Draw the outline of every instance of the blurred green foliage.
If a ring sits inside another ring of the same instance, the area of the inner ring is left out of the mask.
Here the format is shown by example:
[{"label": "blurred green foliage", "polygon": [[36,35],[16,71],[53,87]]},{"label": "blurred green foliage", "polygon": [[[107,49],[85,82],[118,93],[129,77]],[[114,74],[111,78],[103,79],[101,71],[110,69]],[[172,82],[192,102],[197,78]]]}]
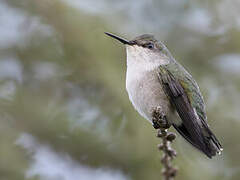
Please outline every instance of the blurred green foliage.
[{"label": "blurred green foliage", "polygon": [[[157,149],[158,140],[155,136],[155,131],[149,123],[139,116],[130,103],[125,88],[125,51],[123,46],[103,35],[104,31],[115,32],[128,38],[132,38],[140,34],[151,32],[164,41],[177,59],[190,71],[198,82],[206,100],[209,123],[223,145],[224,149],[223,155],[210,160],[189,145],[179,136],[174,145],[178,153],[175,163],[180,169],[177,178],[186,180],[199,179],[217,180],[240,179],[240,144],[238,143],[240,123],[239,115],[240,99],[239,91],[240,87],[239,75],[240,61],[240,29],[234,20],[238,15],[236,6],[240,8],[237,0],[227,4],[226,0],[209,2],[205,1],[188,2],[182,1],[176,4],[172,1],[167,2],[127,1],[119,2],[107,0],[103,1],[79,1],[80,6],[72,5],[70,0],[6,0],[0,2],[1,9],[6,11],[0,12],[0,21],[5,22],[0,29],[0,146],[0,179],[18,180],[23,179],[33,180],[42,179],[70,179],[61,176],[61,172],[55,178],[42,175],[40,171],[29,175],[36,163],[37,149],[27,147],[17,141],[24,134],[34,137],[40,146],[45,145],[58,155],[66,154],[75,162],[94,169],[107,168],[121,172],[126,178],[142,180],[149,179],[154,180],[161,179],[161,173],[160,154]],[[229,8],[236,7],[226,17],[222,18],[222,6]],[[7,37],[8,32],[14,34]]]}]

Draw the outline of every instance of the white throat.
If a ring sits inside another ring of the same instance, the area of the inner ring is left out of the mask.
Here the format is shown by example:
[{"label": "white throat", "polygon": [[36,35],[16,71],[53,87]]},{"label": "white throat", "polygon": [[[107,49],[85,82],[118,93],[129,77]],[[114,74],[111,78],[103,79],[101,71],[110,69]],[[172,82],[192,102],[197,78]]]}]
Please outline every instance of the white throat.
[{"label": "white throat", "polygon": [[126,47],[127,53],[127,71],[134,71],[131,73],[142,73],[145,71],[151,71],[157,68],[158,66],[168,64],[169,62],[169,58],[158,53],[153,52],[150,50],[146,48],[141,47],[136,45],[130,46],[127,45]]}]

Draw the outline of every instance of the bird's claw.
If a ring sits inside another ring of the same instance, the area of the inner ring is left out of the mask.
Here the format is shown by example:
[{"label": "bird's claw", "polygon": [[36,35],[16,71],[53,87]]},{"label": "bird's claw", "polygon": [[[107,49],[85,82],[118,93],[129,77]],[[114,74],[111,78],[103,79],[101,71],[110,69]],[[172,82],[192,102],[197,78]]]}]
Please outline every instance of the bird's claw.
[{"label": "bird's claw", "polygon": [[171,126],[168,122],[166,116],[162,111],[160,107],[159,106],[155,108],[152,112],[152,124],[155,129],[161,129],[159,128],[167,129]]}]

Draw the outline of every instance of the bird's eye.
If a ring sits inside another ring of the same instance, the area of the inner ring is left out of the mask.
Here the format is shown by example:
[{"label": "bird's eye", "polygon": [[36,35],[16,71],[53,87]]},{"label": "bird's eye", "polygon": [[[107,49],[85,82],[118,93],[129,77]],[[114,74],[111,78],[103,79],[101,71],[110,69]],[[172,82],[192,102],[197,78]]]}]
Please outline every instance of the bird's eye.
[{"label": "bird's eye", "polygon": [[154,44],[152,43],[148,43],[143,46],[149,49],[153,49],[154,48]]}]

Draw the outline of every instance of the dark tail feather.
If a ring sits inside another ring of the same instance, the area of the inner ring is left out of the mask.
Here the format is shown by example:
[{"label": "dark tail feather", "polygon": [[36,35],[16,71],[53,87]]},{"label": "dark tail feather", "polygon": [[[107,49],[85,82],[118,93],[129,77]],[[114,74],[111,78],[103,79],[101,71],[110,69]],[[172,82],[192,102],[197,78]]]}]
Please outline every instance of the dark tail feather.
[{"label": "dark tail feather", "polygon": [[191,136],[186,127],[182,124],[179,126],[173,124],[174,128],[191,144],[196,148],[205,154],[210,158],[211,158],[217,154],[220,154],[222,150],[222,146],[221,145],[215,136],[207,126],[206,129],[208,136],[203,137],[205,145],[203,148],[198,142],[195,142],[193,138]]},{"label": "dark tail feather", "polygon": [[205,141],[209,150],[209,152],[213,155],[211,156],[215,156],[217,154],[221,154],[221,152],[223,149],[220,143],[216,137],[209,128],[208,125],[205,124],[204,126],[206,131],[208,135],[208,136],[205,137],[206,141]]}]

